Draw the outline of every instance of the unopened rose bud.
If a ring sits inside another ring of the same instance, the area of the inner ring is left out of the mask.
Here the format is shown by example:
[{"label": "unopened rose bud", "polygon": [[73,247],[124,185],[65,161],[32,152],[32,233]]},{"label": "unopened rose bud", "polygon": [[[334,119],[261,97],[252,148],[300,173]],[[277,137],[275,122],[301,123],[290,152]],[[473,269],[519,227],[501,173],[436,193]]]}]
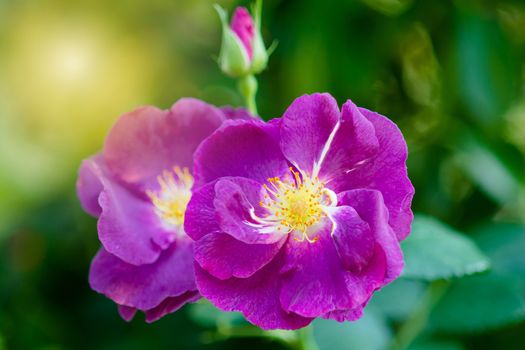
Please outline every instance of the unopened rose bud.
[{"label": "unopened rose bud", "polygon": [[243,7],[238,7],[234,12],[232,18],[231,25],[228,24],[228,17],[224,9],[217,5],[215,7],[222,22],[223,32],[221,51],[219,57],[219,64],[221,69],[224,73],[233,77],[243,77],[247,75],[259,73],[267,67],[268,55],[260,32],[261,14],[261,1],[257,1],[252,11],[253,17],[247,9]]},{"label": "unopened rose bud", "polygon": [[222,44],[219,56],[218,62],[221,69],[224,73],[233,77],[241,77],[247,75],[250,69],[251,61],[247,51],[238,35],[229,27],[227,14],[224,9],[217,5],[214,6],[220,18],[222,25]]},{"label": "unopened rose bud", "polygon": [[251,43],[252,51],[251,68],[251,72],[254,74],[260,73],[262,71],[267,67],[268,59],[271,49],[267,50],[264,44],[261,33],[261,20],[262,2],[261,0],[257,0],[252,8],[252,12],[254,16],[254,31],[253,37]]}]

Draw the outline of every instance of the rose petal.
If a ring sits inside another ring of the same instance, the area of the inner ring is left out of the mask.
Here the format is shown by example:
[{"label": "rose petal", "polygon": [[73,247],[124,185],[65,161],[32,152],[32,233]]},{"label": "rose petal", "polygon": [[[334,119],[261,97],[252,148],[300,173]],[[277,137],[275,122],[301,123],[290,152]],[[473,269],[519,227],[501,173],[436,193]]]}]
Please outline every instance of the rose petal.
[{"label": "rose petal", "polygon": [[246,177],[264,183],[268,178],[278,176],[288,171],[288,165],[280,150],[277,139],[279,130],[278,122],[266,123],[256,120],[235,120],[227,122],[209,137],[203,141],[195,153],[195,184],[197,188],[220,177],[233,176]]},{"label": "rose petal", "polygon": [[208,136],[221,125],[225,118],[220,110],[199,100],[186,98],[176,102],[170,110],[163,111],[153,107],[144,107],[123,115],[111,130],[106,140],[103,153],[109,169],[123,181],[130,184],[141,193],[154,189],[158,186],[156,177],[165,170],[169,170],[174,166],[192,168],[192,157],[195,150],[202,140]]},{"label": "rose petal", "polygon": [[240,241],[225,233],[218,233],[205,236],[195,243],[194,257],[201,267],[215,277],[222,280],[228,279],[232,277],[246,278],[251,276],[271,261],[279,251],[285,240],[272,244],[247,244]]},{"label": "rose petal", "polygon": [[367,222],[374,237],[375,242],[385,254],[386,264],[386,268],[385,285],[399,276],[403,268],[403,256],[399,242],[388,222],[388,212],[380,192],[373,190],[360,189],[343,192],[338,195],[339,205],[351,205],[357,212],[362,219]]},{"label": "rose petal", "polygon": [[215,192],[215,188],[216,180],[203,186],[194,192],[187,206],[184,219],[184,230],[189,237],[195,241],[199,240],[203,237],[211,233],[215,233],[222,232],[216,218],[216,211],[214,206]]},{"label": "rose petal", "polygon": [[168,314],[172,313],[178,310],[183,306],[189,303],[193,303],[197,301],[201,298],[200,294],[196,291],[191,291],[183,294],[179,296],[174,297],[170,297],[166,299],[160,304],[156,307],[145,312],[146,316],[146,322],[151,323],[158,320],[164,316]]},{"label": "rose petal", "polygon": [[346,310],[339,310],[331,311],[321,316],[322,318],[327,319],[332,319],[338,321],[338,322],[355,321],[359,319],[363,316],[363,313],[364,305],[362,305],[354,309]]},{"label": "rose petal", "polygon": [[242,178],[230,178],[217,181],[215,188],[216,195],[214,200],[214,204],[216,211],[216,217],[222,232],[228,233],[230,235],[243,242],[250,244],[270,244],[275,243],[284,238],[286,234],[277,230],[263,233],[256,225],[261,225],[251,217],[250,212],[260,217],[267,215],[266,210],[260,206],[260,202],[263,198],[263,188],[261,184],[253,180]]},{"label": "rose petal", "polygon": [[280,306],[279,297],[280,284],[279,277],[279,268],[282,263],[282,258],[278,255],[274,260],[249,278],[231,278],[227,280],[221,280],[212,276],[197,264],[195,266],[196,281],[201,294],[218,308],[224,311],[241,311],[246,318],[250,322],[264,330],[277,329],[298,329],[306,326],[314,319],[302,317],[293,313],[284,311]]},{"label": "rose petal", "polygon": [[192,242],[184,239],[173,244],[169,249],[164,251],[156,262],[146,265],[136,266],[126,263],[102,248],[92,261],[89,277],[89,282],[92,289],[105,295],[120,305],[131,307],[141,310],[149,310],[156,307],[167,298],[179,296],[187,292],[196,292],[193,270]]},{"label": "rose petal", "polygon": [[404,239],[410,231],[410,225],[413,219],[413,214],[411,210],[411,203],[414,193],[414,189],[408,177],[406,165],[407,153],[407,147],[401,132],[394,123],[379,114],[360,108],[360,111],[374,126],[379,143],[379,150],[378,154],[359,167],[348,173],[333,180],[329,185],[337,192],[342,192],[346,190],[363,188],[370,189],[375,189],[381,192],[389,214],[389,223],[394,230],[399,240]]},{"label": "rose petal", "polygon": [[194,241],[198,241],[208,234],[224,232],[243,242],[251,244],[272,244],[283,238],[285,233],[276,232],[262,233],[255,227],[250,225],[256,224],[250,216],[250,211],[262,218],[266,213],[259,203],[262,198],[262,184],[249,179],[236,177],[225,177],[217,181],[214,181],[195,191],[187,207],[185,215],[185,231]]},{"label": "rose petal", "polygon": [[[188,292],[176,297],[170,297],[166,299],[157,306],[149,310],[145,310],[146,318],[146,323],[151,323],[158,320],[167,314],[172,313],[176,311],[186,304],[195,302],[200,299],[200,294],[197,292]],[[123,319],[129,322],[133,319],[137,311],[136,308],[120,305],[119,304],[118,309],[119,313]]]},{"label": "rose petal", "polygon": [[285,248],[285,263],[281,270],[282,278],[282,286],[280,297],[282,307],[286,310],[300,315],[304,317],[318,317],[331,311],[353,309],[364,303],[383,280],[384,274],[384,266],[368,264],[367,269],[363,270],[361,274],[356,274],[346,270],[338,254],[333,240],[330,236],[330,224],[326,223],[317,236],[318,240],[314,243],[300,242],[289,238]]},{"label": "rose petal", "polygon": [[379,145],[373,124],[363,115],[352,101],[348,100],[342,107],[342,111],[340,124],[326,156],[321,166],[320,178],[328,180],[343,174],[348,171],[351,171],[354,167],[358,167],[359,163],[378,153]]},{"label": "rose petal", "polygon": [[99,204],[98,200],[101,192],[103,190],[102,177],[107,176],[107,171],[101,155],[96,155],[83,161],[79,170],[79,176],[76,184],[77,192],[82,208],[89,214],[95,217],[99,217],[101,213],[102,209]]},{"label": "rose petal", "polygon": [[118,305],[118,311],[120,315],[124,320],[129,322],[130,321],[133,319],[137,311],[137,309],[135,308],[122,305]]},{"label": "rose petal", "polygon": [[340,113],[337,103],[333,97],[326,93],[322,94],[305,95],[296,99],[286,111],[282,117],[281,134],[281,148],[287,159],[300,169],[311,175],[315,164],[319,163],[321,156],[329,138],[340,119]]},{"label": "rose petal", "polygon": [[341,206],[334,209],[331,213],[331,217],[335,224],[335,228],[332,235],[338,254],[345,268],[357,273],[361,272],[369,263],[374,253],[374,248],[375,244],[373,235],[368,224],[362,220],[354,209],[348,206]]},{"label": "rose petal", "polygon": [[239,119],[250,120],[253,118],[257,118],[259,117],[254,117],[249,111],[244,108],[241,107],[223,106],[219,108],[223,113],[227,119],[234,119],[232,120]]},{"label": "rose petal", "polygon": [[153,204],[137,196],[112,179],[103,177],[102,181],[104,188],[99,197],[99,203],[102,209],[98,223],[99,238],[107,251],[125,261],[131,264],[140,265],[154,262],[158,258],[161,251],[169,246],[176,236],[175,231],[163,228],[161,221],[155,212]]}]

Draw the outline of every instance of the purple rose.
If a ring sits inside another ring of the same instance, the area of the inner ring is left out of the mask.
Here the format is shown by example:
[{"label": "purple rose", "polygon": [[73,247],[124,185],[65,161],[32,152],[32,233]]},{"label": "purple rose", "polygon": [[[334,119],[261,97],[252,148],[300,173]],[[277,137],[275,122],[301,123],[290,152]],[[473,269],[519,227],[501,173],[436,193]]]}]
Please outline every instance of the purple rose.
[{"label": "purple rose", "polygon": [[92,262],[89,279],[92,288],[115,301],[123,318],[130,320],[137,310],[145,311],[147,322],[152,322],[190,302],[197,300],[200,296],[195,285],[193,266],[193,243],[185,233],[183,227],[185,210],[192,193],[193,179],[192,170],[193,154],[198,145],[227,119],[249,117],[245,111],[228,108],[224,111],[194,99],[181,99],[169,110],[165,111],[152,107],[143,107],[122,116],[109,133],[102,152],[84,161],[81,166],[77,186],[77,192],[83,208],[88,213],[98,218],[98,232],[102,247]]},{"label": "purple rose", "polygon": [[358,319],[374,292],[398,277],[403,267],[403,259],[399,242],[408,235],[413,216],[410,207],[414,191],[406,170],[407,148],[403,136],[394,123],[378,114],[356,106],[348,100],[340,111],[335,100],[328,94],[304,95],[294,101],[282,117],[266,123],[255,120],[239,120],[227,122],[200,145],[195,154],[195,191],[186,211],[185,230],[195,242],[194,252],[196,280],[200,293],[221,310],[242,312],[249,321],[264,329],[295,329],[307,326],[316,316],[341,321]]}]

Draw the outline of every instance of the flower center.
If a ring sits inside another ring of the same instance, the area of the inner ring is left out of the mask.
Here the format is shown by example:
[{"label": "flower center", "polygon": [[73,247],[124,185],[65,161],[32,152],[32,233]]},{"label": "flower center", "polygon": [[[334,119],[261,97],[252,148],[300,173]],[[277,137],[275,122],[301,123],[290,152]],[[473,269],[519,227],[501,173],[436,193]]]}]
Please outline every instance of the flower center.
[{"label": "flower center", "polygon": [[308,229],[318,223],[326,214],[324,209],[328,206],[333,206],[337,201],[333,192],[325,187],[325,183],[320,181],[318,177],[311,178],[290,168],[290,175],[282,180],[278,177],[268,179],[269,185],[263,185],[267,192],[264,196],[265,200],[260,202],[260,206],[268,210],[269,215],[261,220],[268,224],[272,224],[279,231],[289,232],[296,231],[302,235],[296,240],[302,241],[306,240],[311,243],[315,242],[318,237],[310,239],[308,235]]},{"label": "flower center", "polygon": [[184,222],[184,216],[187,205],[191,197],[191,188],[194,181],[192,176],[187,168],[174,167],[172,171],[165,170],[156,178],[161,188],[157,191],[153,191],[147,190],[146,193],[155,207],[156,214],[168,225],[181,227]]}]

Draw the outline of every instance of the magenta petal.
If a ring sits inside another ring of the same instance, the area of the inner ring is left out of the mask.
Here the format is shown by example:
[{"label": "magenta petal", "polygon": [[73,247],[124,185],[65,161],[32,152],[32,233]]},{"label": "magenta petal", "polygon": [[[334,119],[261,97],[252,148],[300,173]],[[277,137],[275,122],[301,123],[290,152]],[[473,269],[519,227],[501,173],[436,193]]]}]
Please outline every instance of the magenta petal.
[{"label": "magenta petal", "polygon": [[[194,302],[200,299],[200,294],[195,291],[187,292],[179,296],[174,297],[170,297],[161,302],[159,305],[151,309],[144,311],[146,315],[146,322],[151,323],[158,320],[167,314],[172,313],[176,311],[186,304]],[[125,320],[129,322],[133,319],[138,309],[122,305],[118,305],[118,311],[121,317]]]},{"label": "magenta petal", "polygon": [[368,299],[377,286],[377,278],[363,278],[346,270],[338,254],[333,240],[330,236],[330,226],[327,222],[324,227],[317,235],[318,239],[315,243],[300,242],[290,239],[286,246],[285,263],[281,270],[282,276],[282,286],[280,297],[282,307],[286,310],[307,317],[318,317],[330,311],[356,308]]},{"label": "magenta petal", "polygon": [[103,189],[102,178],[106,176],[107,171],[101,155],[96,155],[83,161],[79,170],[79,176],[76,184],[77,192],[82,208],[89,214],[97,218],[101,213],[102,209],[99,204],[98,200],[100,194]]},{"label": "magenta petal", "polygon": [[343,176],[338,177],[329,186],[335,188],[338,193],[346,190],[364,188],[377,190],[381,192],[389,215],[389,223],[400,240],[404,239],[410,231],[410,225],[413,219],[413,214],[411,210],[411,205],[414,189],[408,177],[406,164],[407,154],[407,147],[403,137],[397,126],[388,119],[376,113],[360,108],[360,112],[373,124],[379,143],[379,150],[377,155],[358,168]]},{"label": "magenta petal", "polygon": [[238,108],[229,106],[221,106],[220,109],[227,119],[233,119],[231,120],[239,119],[250,120],[253,118],[257,118],[259,117],[254,116],[247,110],[245,108],[239,107]]},{"label": "magenta petal", "polygon": [[194,257],[201,267],[215,277],[224,280],[233,277],[246,278],[251,276],[271,261],[279,251],[285,240],[274,244],[247,244],[240,241],[227,234],[221,233],[217,234],[210,234],[195,242]]},{"label": "magenta petal", "polygon": [[192,243],[186,240],[175,242],[169,249],[163,252],[157,261],[151,264],[136,266],[126,263],[103,249],[101,249],[92,261],[89,277],[89,282],[92,289],[105,295],[120,305],[131,307],[141,310],[149,310],[157,306],[167,298],[179,296],[187,292],[196,292],[193,270]]},{"label": "magenta petal", "polygon": [[195,241],[197,241],[203,237],[211,233],[217,233],[221,231],[216,219],[216,213],[214,205],[215,193],[215,188],[216,180],[194,191],[186,209],[184,221],[184,229],[187,235]]},{"label": "magenta petal", "polygon": [[208,234],[224,232],[243,242],[251,244],[269,244],[277,242],[284,237],[284,233],[275,232],[271,233],[261,233],[254,227],[249,225],[254,223],[250,216],[250,209],[257,215],[263,216],[264,212],[259,203],[262,198],[262,184],[249,179],[234,177],[226,177],[208,184],[195,191],[188,205],[185,216],[185,231],[195,242]]},{"label": "magenta petal", "polygon": [[313,170],[314,164],[318,163],[324,148],[340,117],[340,113],[337,103],[333,97],[326,93],[322,94],[317,93],[310,95],[304,95],[296,99],[286,111],[282,117],[281,132],[281,148],[287,159],[300,169],[310,174]]},{"label": "magenta petal", "polygon": [[157,176],[164,170],[170,169],[175,165],[192,169],[192,157],[195,150],[202,140],[208,136],[226,119],[220,110],[199,100],[185,98],[176,102],[170,110],[166,111],[160,110],[154,107],[144,107],[123,115],[109,133],[104,148],[104,158],[109,169],[123,181],[137,187],[140,192],[157,187]]},{"label": "magenta petal", "polygon": [[115,181],[108,178],[103,178],[104,189],[100,195],[99,200],[102,211],[98,223],[98,229],[99,237],[105,249],[110,253],[131,264],[140,265],[154,262],[158,257],[162,249],[167,248],[175,238],[175,232],[169,231],[163,228],[159,219],[154,211],[154,207],[150,202],[143,200]]},{"label": "magenta petal", "polygon": [[263,188],[261,184],[253,180],[242,178],[229,178],[217,181],[215,188],[216,196],[214,201],[214,205],[216,210],[216,217],[222,232],[227,233],[241,241],[250,244],[270,244],[275,243],[284,238],[286,234],[277,230],[267,233],[262,233],[259,228],[253,226],[259,224],[251,218],[250,212],[252,212],[260,217],[265,215],[266,211],[259,204],[263,197]]},{"label": "magenta petal", "polygon": [[364,267],[368,265],[374,253],[374,247],[375,245],[374,238],[367,223],[362,220],[354,209],[348,206],[342,206],[334,209],[331,215],[335,223],[335,229],[332,236],[338,253],[345,268],[354,272],[358,273],[362,271]]},{"label": "magenta petal", "polygon": [[340,205],[351,205],[357,212],[362,219],[367,222],[370,228],[377,246],[383,251],[386,261],[386,268],[385,285],[399,276],[404,266],[403,257],[399,242],[388,222],[388,211],[384,203],[381,193],[377,191],[364,189],[362,190],[353,190],[341,193],[338,197]]},{"label": "magenta petal", "polygon": [[279,123],[266,123],[256,120],[233,120],[225,123],[207,139],[203,141],[195,153],[195,184],[197,188],[220,177],[233,176],[246,177],[263,183],[270,177],[280,176],[288,170],[288,165],[279,147],[278,141]]},{"label": "magenta petal", "polygon": [[130,321],[133,319],[137,311],[137,309],[135,308],[122,305],[118,305],[118,311],[120,315],[124,320],[129,322]]},{"label": "magenta petal", "polygon": [[322,318],[327,319],[331,319],[335,320],[339,322],[351,321],[355,321],[359,319],[363,316],[363,313],[364,305],[363,305],[354,309],[346,310],[337,310],[329,312],[321,316]]},{"label": "magenta petal", "polygon": [[254,23],[252,18],[250,14],[246,8],[242,7],[237,7],[234,12],[232,17],[231,26],[232,31],[236,34],[241,41],[247,52],[250,59],[252,58],[253,54],[252,42],[254,37]]},{"label": "magenta petal", "polygon": [[329,312],[321,316],[322,318],[327,319],[332,319],[338,322],[355,321],[359,319],[363,316],[363,311],[366,306],[372,297],[372,293],[369,298],[365,302],[359,306],[353,309],[341,310],[337,310]]},{"label": "magenta petal", "polygon": [[321,167],[320,178],[325,179],[330,179],[349,171],[359,166],[360,162],[364,161],[377,153],[379,145],[373,124],[362,114],[358,108],[352,101],[348,100],[342,108],[341,120],[337,131],[333,140],[330,145],[329,151],[324,159]]},{"label": "magenta petal", "polygon": [[280,306],[279,297],[280,284],[279,277],[279,267],[282,262],[278,255],[274,260],[249,278],[231,278],[227,280],[221,280],[214,277],[196,264],[195,269],[196,280],[200,293],[218,308],[224,311],[241,311],[246,318],[250,322],[264,330],[277,329],[298,329],[306,326],[314,319],[302,317],[291,312],[284,311]]},{"label": "magenta petal", "polygon": [[145,311],[146,317],[146,322],[151,323],[158,320],[164,316],[171,313],[175,312],[188,303],[193,303],[197,301],[201,298],[200,294],[196,291],[190,291],[178,296],[174,297],[170,297],[166,299],[160,304],[156,307],[152,309]]}]

